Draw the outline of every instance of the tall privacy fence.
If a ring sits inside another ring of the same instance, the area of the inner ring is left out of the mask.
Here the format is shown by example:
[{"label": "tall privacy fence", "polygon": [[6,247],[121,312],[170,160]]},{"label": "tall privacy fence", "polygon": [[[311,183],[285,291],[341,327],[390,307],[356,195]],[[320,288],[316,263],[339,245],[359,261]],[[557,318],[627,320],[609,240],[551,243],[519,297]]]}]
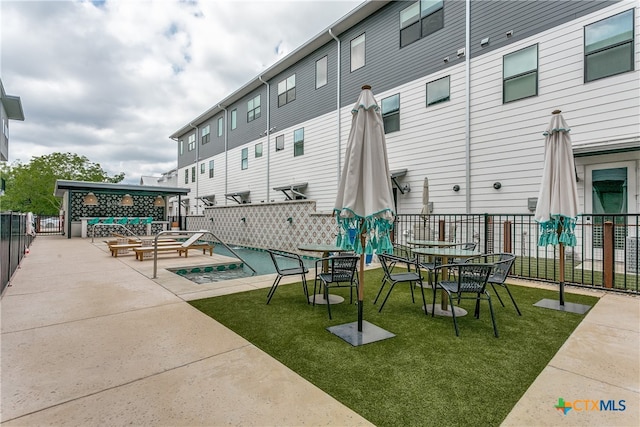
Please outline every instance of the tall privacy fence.
[{"label": "tall privacy fence", "polygon": [[25,250],[30,246],[34,236],[26,233],[27,214],[8,212],[4,212],[0,214],[0,294],[4,291],[10,280],[25,254]]},{"label": "tall privacy fence", "polygon": [[[394,235],[394,243],[406,244],[410,239],[437,240],[462,243],[475,242],[477,250],[484,253],[508,252],[517,255],[516,261],[510,274],[517,277],[553,282],[559,281],[559,248],[555,246],[538,246],[539,229],[531,214],[527,215],[464,214],[458,215],[401,215],[397,219]],[[589,287],[596,287],[638,293],[640,289],[639,270],[639,214],[604,215],[600,214],[579,215],[576,228],[577,246],[565,249],[565,283]]]}]

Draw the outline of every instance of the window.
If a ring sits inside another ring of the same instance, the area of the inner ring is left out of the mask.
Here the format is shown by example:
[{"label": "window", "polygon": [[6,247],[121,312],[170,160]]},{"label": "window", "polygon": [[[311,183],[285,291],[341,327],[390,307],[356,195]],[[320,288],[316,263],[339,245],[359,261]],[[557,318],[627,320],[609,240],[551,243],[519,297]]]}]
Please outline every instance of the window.
[{"label": "window", "polygon": [[384,127],[385,134],[398,131],[400,130],[400,112],[399,93],[388,98],[382,99],[381,104],[382,115]]},{"label": "window", "polygon": [[351,43],[350,59],[351,67],[351,72],[352,72],[364,66],[365,64],[365,34],[363,34],[350,41]]},{"label": "window", "polygon": [[419,0],[404,9],[400,12],[400,47],[406,46],[443,28],[444,28],[444,15],[443,0]]},{"label": "window", "polygon": [[450,100],[450,76],[446,76],[437,80],[427,83],[426,88],[426,105],[428,106],[443,102]]},{"label": "window", "polygon": [[275,144],[275,152],[284,150],[284,135],[280,135],[276,137]]},{"label": "window", "polygon": [[196,167],[194,166],[192,166],[191,175],[191,182],[195,182],[196,180]]},{"label": "window", "polygon": [[184,140],[179,140],[179,154],[182,155],[184,154]]},{"label": "window", "polygon": [[224,127],[223,117],[219,117],[221,118],[218,118],[218,134],[217,132],[218,137],[221,137],[223,134],[223,125]]},{"label": "window", "polygon": [[324,57],[316,61],[316,89],[317,89],[327,84],[328,68],[327,56]]},{"label": "window", "polygon": [[204,144],[210,142],[210,126],[208,125],[203,128],[202,127],[201,136],[201,143]]},{"label": "window", "polygon": [[585,27],[584,34],[584,53],[585,57],[584,74],[584,81],[587,82],[634,70],[634,23],[633,8],[631,10],[618,14]]},{"label": "window", "polygon": [[203,174],[205,173],[205,164],[204,162],[200,164],[200,173]]},{"label": "window", "polygon": [[188,151],[191,151],[195,149],[196,145],[196,137],[195,133],[188,137]]},{"label": "window", "polygon": [[214,160],[210,160],[209,163],[209,178],[213,178],[214,176]]},{"label": "window", "polygon": [[260,117],[260,95],[259,95],[254,98],[248,101],[247,106],[247,122],[250,122]]},{"label": "window", "polygon": [[243,148],[241,152],[241,169],[244,170],[248,169],[248,148]]},{"label": "window", "polygon": [[188,169],[185,169],[184,183],[187,184],[188,184],[189,180],[189,176]]},{"label": "window", "polygon": [[262,157],[263,151],[263,147],[262,143],[259,143],[255,145],[255,158]]},{"label": "window", "polygon": [[302,128],[294,131],[294,157],[298,156],[302,156],[304,153],[304,128]]},{"label": "window", "polygon": [[236,129],[237,125],[237,109],[233,109],[231,112],[231,130],[232,130]]},{"label": "window", "polygon": [[507,103],[513,101],[537,95],[538,83],[538,46],[534,45],[506,55],[503,58],[503,103]]},{"label": "window", "polygon": [[278,83],[278,108],[296,99],[296,84],[295,73],[284,80]]}]

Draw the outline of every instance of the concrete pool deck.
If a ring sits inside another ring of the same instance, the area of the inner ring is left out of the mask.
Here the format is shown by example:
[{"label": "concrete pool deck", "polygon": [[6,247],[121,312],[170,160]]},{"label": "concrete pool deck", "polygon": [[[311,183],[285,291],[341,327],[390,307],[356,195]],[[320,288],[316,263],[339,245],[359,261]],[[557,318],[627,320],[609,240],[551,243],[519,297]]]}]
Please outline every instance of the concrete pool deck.
[{"label": "concrete pool deck", "polygon": [[[215,260],[229,260],[192,251],[187,259],[167,254],[159,258],[157,279],[152,280],[153,260],[138,261],[132,256],[109,257],[104,244],[83,239],[69,239],[59,236],[38,236],[1,300],[1,383],[0,420],[3,425],[275,425],[372,425],[366,420],[242,338],[184,302],[186,301],[271,286],[273,275],[200,285],[166,271],[166,267],[209,265]],[[638,425],[640,421],[640,297],[584,291],[602,297],[505,419],[504,425]],[[552,407],[561,396],[566,401],[581,399],[626,400],[625,412],[569,412],[566,416]]]}]

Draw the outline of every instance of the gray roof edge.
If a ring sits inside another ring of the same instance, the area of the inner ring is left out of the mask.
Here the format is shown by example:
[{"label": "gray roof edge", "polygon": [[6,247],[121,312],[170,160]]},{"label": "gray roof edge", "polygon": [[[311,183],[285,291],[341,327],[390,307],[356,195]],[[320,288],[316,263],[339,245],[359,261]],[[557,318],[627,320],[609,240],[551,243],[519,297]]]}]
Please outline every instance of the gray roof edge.
[{"label": "gray roof edge", "polygon": [[126,184],[95,182],[64,180],[56,180],[54,192],[54,195],[59,197],[63,195],[66,190],[91,191],[109,191],[121,193],[125,192],[138,193],[150,193],[168,195],[186,195],[192,190],[188,188],[156,186],[150,186]]},{"label": "gray roof edge", "polygon": [[368,0],[357,6],[350,12],[286,56],[265,70],[253,79],[237,90],[173,133],[169,138],[174,139],[179,137],[192,130],[191,124],[196,125],[201,124],[223,110],[220,105],[224,107],[230,105],[248,94],[263,84],[260,79],[268,80],[274,77],[298,61],[333,39],[329,33],[330,29],[335,36],[340,35],[354,25],[368,17],[392,1],[390,0]]}]

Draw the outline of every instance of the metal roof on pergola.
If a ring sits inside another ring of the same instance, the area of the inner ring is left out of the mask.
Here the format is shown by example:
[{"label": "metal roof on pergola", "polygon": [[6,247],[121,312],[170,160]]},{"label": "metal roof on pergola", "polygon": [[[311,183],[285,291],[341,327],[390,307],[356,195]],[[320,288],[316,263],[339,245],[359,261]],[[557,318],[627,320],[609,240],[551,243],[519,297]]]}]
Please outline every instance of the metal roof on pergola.
[{"label": "metal roof on pergola", "polygon": [[63,180],[56,180],[54,195],[57,197],[62,197],[66,191],[77,192],[91,192],[100,194],[118,194],[168,196],[184,196],[190,192],[189,188],[170,187],[158,186],[148,186],[125,184],[81,181]]}]

